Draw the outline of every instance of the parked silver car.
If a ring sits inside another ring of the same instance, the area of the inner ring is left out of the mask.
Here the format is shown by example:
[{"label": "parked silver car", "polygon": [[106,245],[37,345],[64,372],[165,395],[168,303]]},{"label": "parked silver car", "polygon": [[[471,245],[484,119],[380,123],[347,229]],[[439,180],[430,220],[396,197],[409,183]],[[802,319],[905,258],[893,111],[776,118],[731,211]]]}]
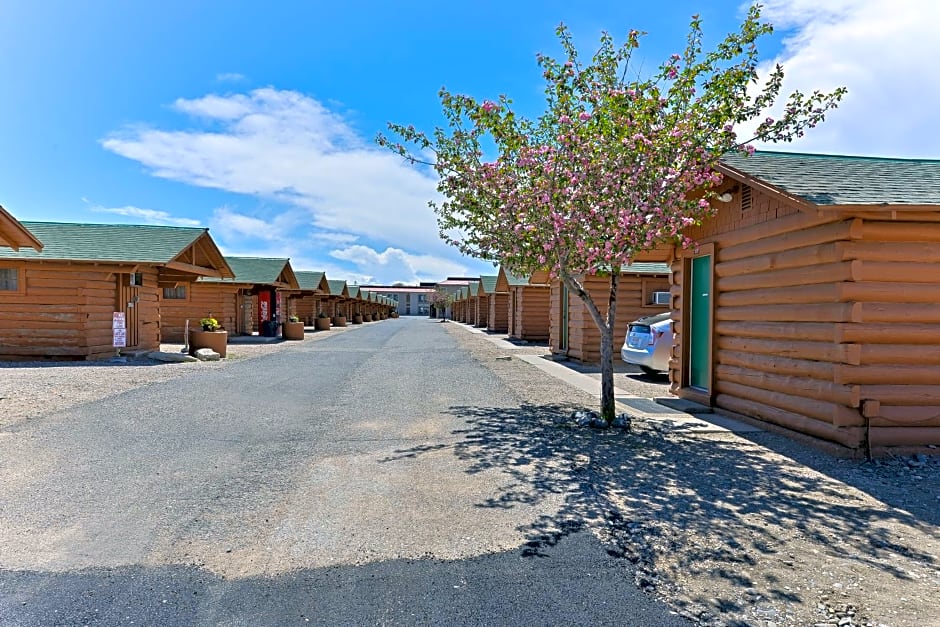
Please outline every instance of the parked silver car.
[{"label": "parked silver car", "polygon": [[671,314],[667,312],[642,318],[633,322],[629,325],[621,351],[622,361],[638,366],[645,374],[654,374],[667,372],[673,343],[673,338]]}]

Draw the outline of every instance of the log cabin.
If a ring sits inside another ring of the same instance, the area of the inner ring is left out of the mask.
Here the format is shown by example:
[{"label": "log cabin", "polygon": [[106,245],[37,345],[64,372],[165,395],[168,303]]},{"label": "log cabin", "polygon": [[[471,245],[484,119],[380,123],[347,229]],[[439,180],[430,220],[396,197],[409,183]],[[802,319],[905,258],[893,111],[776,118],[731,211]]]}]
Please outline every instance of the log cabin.
[{"label": "log cabin", "polygon": [[288,296],[288,316],[296,316],[307,326],[312,326],[315,318],[321,309],[321,299],[329,293],[330,289],[329,282],[324,272],[308,271],[299,271],[295,272],[299,287],[299,291],[291,292]]},{"label": "log cabin", "polygon": [[[581,298],[570,292],[560,280],[555,279],[550,282],[550,317],[549,344],[553,354],[560,355],[584,363],[600,363],[600,332]],[[636,319],[670,310],[668,303],[660,304],[663,294],[670,292],[670,265],[665,262],[636,262],[622,268],[618,284],[615,325],[613,332],[614,348],[614,358],[618,358],[619,348],[626,334],[627,326]],[[591,296],[602,315],[606,317],[610,282],[607,276],[593,275],[580,278],[585,289]],[[672,254],[670,250],[663,252],[664,257]]]},{"label": "log cabin", "polygon": [[350,317],[350,305],[351,301],[346,280],[328,280],[328,294],[321,306],[322,311],[329,317],[333,318],[337,316]]},{"label": "log cabin", "polygon": [[[272,325],[263,323],[276,320],[281,323],[286,318],[285,295],[300,289],[297,279],[288,259],[251,257],[226,256],[225,260],[233,270],[233,276],[228,278],[202,278],[192,286],[192,297],[187,299],[165,291],[161,296],[165,314],[170,321],[168,337],[173,341],[183,341],[185,320],[197,320],[211,313],[231,335],[249,335],[255,333],[271,332]],[[205,308],[209,303],[218,309],[209,310]]]},{"label": "log cabin", "polygon": [[725,178],[714,205],[718,213],[687,233],[699,243],[696,250],[678,251],[672,267],[672,306],[676,339],[671,367],[672,390],[678,396],[839,446],[855,455],[919,450],[940,444],[940,265],[940,161],[766,152],[759,151],[750,157],[726,157],[720,169]]},{"label": "log cabin", "polygon": [[480,275],[480,286],[481,294],[480,299],[481,305],[486,311],[486,330],[496,333],[506,333],[508,329],[508,291],[498,291],[497,284],[498,275]]},{"label": "log cabin", "polygon": [[0,205],[0,246],[11,248],[17,252],[21,247],[26,248],[31,248],[38,252],[42,252],[42,244],[34,235]]},{"label": "log cabin", "polygon": [[468,302],[470,319],[467,321],[476,327],[487,327],[488,302],[479,280],[468,283]]},{"label": "log cabin", "polygon": [[[22,249],[15,251],[0,247],[0,265],[13,280],[0,282],[0,359],[98,359],[114,356],[118,349],[126,353],[158,350],[163,339],[160,295],[163,289],[188,286],[199,277],[230,278],[234,274],[205,228],[115,224],[79,224],[44,222],[23,222],[24,226],[43,244],[42,251]],[[116,314],[124,319],[123,343],[114,331]]]},{"label": "log cabin", "polygon": [[455,291],[455,298],[453,306],[453,317],[454,321],[463,323],[467,322],[466,312],[467,308],[467,300],[468,288],[464,286]]},{"label": "log cabin", "polygon": [[549,340],[550,286],[548,282],[538,284],[530,282],[530,276],[516,276],[500,266],[497,280],[496,291],[508,293],[508,311],[507,318],[508,334],[510,338],[528,341],[543,342]]}]

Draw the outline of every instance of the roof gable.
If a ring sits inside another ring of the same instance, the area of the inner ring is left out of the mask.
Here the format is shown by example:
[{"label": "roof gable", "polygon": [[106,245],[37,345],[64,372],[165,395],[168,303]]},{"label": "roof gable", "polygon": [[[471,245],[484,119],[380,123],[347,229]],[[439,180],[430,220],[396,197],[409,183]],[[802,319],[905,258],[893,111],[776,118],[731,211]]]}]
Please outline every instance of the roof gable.
[{"label": "roof gable", "polygon": [[497,275],[480,275],[480,286],[483,292],[487,294],[491,294],[496,292]]},{"label": "roof gable", "polygon": [[37,238],[0,205],[0,246],[5,246],[11,248],[15,251],[22,247],[32,248],[38,252],[41,252],[43,245]]},{"label": "roof gable", "polygon": [[300,290],[317,290],[326,293],[330,289],[324,272],[308,271],[294,271]]},{"label": "roof gable", "polygon": [[736,178],[751,178],[766,183],[785,194],[819,206],[864,205],[882,206],[887,205],[940,205],[940,160],[886,158],[762,151],[756,151],[753,155],[729,154],[722,157],[720,170]]},{"label": "roof gable", "polygon": [[329,295],[336,296],[349,297],[349,293],[346,281],[344,280],[328,280]]},{"label": "roof gable", "polygon": [[504,267],[500,266],[497,277],[496,290],[502,292],[508,292],[510,287],[517,287],[529,285],[529,276],[517,276],[507,271]]},{"label": "roof gable", "polygon": [[[263,285],[299,289],[299,285],[295,274],[287,258],[270,258],[226,256],[225,261],[229,264],[234,274],[234,278],[224,280],[227,282],[243,284]],[[201,280],[207,282],[216,282],[220,279],[207,278]]]}]

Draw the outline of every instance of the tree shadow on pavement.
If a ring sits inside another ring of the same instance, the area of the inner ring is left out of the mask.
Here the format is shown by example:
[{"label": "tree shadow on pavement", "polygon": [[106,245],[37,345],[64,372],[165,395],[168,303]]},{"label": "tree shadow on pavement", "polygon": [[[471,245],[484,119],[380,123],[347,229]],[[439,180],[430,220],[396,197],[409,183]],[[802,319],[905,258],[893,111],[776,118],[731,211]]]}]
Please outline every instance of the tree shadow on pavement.
[{"label": "tree shadow on pavement", "polygon": [[[456,457],[466,463],[468,474],[497,469],[510,479],[478,507],[499,508],[536,504],[550,496],[561,495],[564,503],[555,513],[537,518],[523,529],[527,539],[525,555],[541,556],[567,536],[589,529],[603,540],[610,555],[637,563],[636,582],[639,587],[668,596],[690,577],[709,577],[729,593],[713,592],[709,598],[680,598],[677,605],[697,616],[714,610],[727,616],[755,610],[759,598],[767,604],[767,614],[750,614],[751,618],[781,618],[780,607],[811,603],[810,590],[789,587],[774,574],[760,574],[758,563],[771,564],[782,571],[814,568],[803,553],[823,552],[827,559],[841,560],[910,583],[914,578],[906,566],[912,561],[924,565],[928,572],[938,567],[937,556],[915,538],[891,530],[898,525],[936,540],[936,530],[910,513],[871,501],[864,492],[881,501],[870,484],[853,491],[848,474],[836,480],[768,450],[764,445],[737,438],[672,437],[642,425],[631,433],[580,428],[570,423],[571,407],[526,405],[519,407],[453,407],[452,414],[465,420],[468,426],[454,433],[463,437],[451,446]],[[396,456],[422,455],[420,447],[396,452]]]}]

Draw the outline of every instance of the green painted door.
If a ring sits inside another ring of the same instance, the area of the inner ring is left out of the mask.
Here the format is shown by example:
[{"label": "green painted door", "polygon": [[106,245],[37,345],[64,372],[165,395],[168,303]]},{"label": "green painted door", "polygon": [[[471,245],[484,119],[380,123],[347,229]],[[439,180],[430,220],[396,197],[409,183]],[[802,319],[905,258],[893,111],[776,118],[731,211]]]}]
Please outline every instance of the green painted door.
[{"label": "green painted door", "polygon": [[711,353],[711,301],[712,259],[711,255],[700,256],[691,260],[691,283],[690,287],[691,309],[689,348],[689,386],[710,391],[711,384],[709,377]]},{"label": "green painted door", "polygon": [[568,349],[569,322],[569,290],[563,282],[561,287],[560,308],[560,334],[559,349],[565,351]]}]

